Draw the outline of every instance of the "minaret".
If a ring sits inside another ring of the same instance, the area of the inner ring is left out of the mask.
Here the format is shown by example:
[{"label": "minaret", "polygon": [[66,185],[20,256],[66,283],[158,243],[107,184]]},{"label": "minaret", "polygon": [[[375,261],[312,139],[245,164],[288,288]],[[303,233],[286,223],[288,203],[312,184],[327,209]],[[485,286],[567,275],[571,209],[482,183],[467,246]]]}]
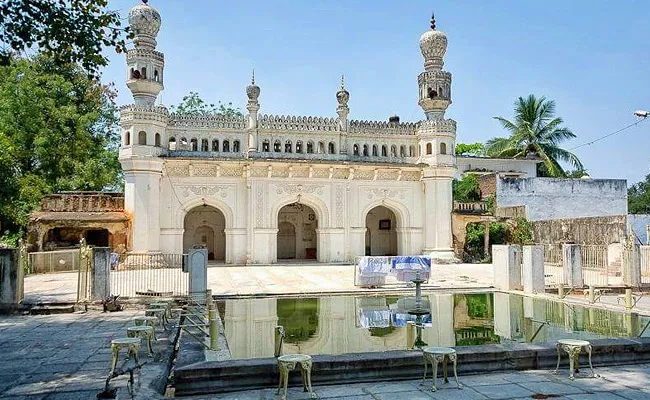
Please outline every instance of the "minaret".
[{"label": "minaret", "polygon": [[438,260],[455,260],[452,246],[451,217],[453,200],[452,195],[452,181],[456,171],[454,151],[456,130],[456,122],[450,119],[445,119],[445,111],[451,103],[451,74],[442,69],[444,64],[443,58],[447,48],[447,38],[444,32],[437,30],[434,16],[432,15],[430,29],[420,37],[420,46],[424,61],[424,71],[418,76],[419,92],[419,103],[425,114],[426,120],[419,122],[418,131],[420,162],[427,165],[423,169],[424,201],[425,253]]},{"label": "minaret", "polygon": [[349,92],[345,89],[344,75],[341,75],[341,81],[340,88],[336,94],[336,98],[338,103],[337,110],[338,117],[339,127],[341,133],[338,147],[341,154],[347,154],[346,141],[347,132],[348,128],[348,119],[349,111],[348,103],[350,96]]},{"label": "minaret", "polygon": [[247,117],[247,128],[249,132],[248,139],[248,153],[257,151],[257,139],[258,117],[258,113],[260,106],[258,99],[261,91],[259,86],[255,85],[255,73],[253,69],[251,84],[246,87],[246,93],[248,98],[247,109],[249,113]]},{"label": "minaret", "polygon": [[163,53],[156,51],[156,37],[160,29],[161,21],[159,12],[154,8],[148,5],[148,0],[142,0],[142,4],[135,6],[129,11],[128,18],[129,24],[134,36],[134,48],[127,51],[127,85],[133,95],[135,104],[154,105],[158,95],[163,88],[163,81],[164,57]]},{"label": "minaret", "polygon": [[432,13],[431,22],[431,29],[423,34],[420,39],[420,46],[422,54],[425,60],[424,65],[425,71],[418,76],[419,92],[419,104],[423,109],[428,120],[438,119],[442,119],[447,108],[451,103],[451,74],[442,70],[444,63],[443,58],[446,52],[447,46],[447,38],[444,32],[436,30],[435,18]]},{"label": "minaret", "polygon": [[133,94],[134,104],[120,108],[120,125],[122,129],[122,145],[119,152],[119,159],[124,175],[125,211],[131,215],[130,250],[136,252],[160,252],[160,196],[163,161],[159,156],[165,152],[169,142],[166,135],[168,112],[164,106],[155,104],[158,95],[163,88],[164,55],[156,50],[156,38],[161,26],[161,18],[159,12],[142,0],[142,3],[135,6],[129,11],[128,18],[130,28],[134,34],[134,48],[128,50],[126,55],[127,71],[127,85]]}]

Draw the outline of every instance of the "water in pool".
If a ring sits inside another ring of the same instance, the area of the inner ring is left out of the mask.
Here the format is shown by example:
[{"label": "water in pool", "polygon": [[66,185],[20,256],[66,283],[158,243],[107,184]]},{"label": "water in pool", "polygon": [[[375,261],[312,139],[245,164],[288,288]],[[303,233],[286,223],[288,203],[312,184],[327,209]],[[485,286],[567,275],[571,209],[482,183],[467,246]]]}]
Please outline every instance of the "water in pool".
[{"label": "water in pool", "polygon": [[[274,352],[274,330],[277,325],[283,326],[287,332],[282,353],[325,354],[336,354],[377,351],[402,350],[407,348],[406,322],[417,318],[407,312],[415,306],[413,296],[331,296],[304,298],[270,298],[226,300],[219,306],[232,359],[272,357]],[[588,339],[639,336],[650,321],[648,317],[583,307],[559,301],[552,301],[502,293],[486,293],[468,294],[437,293],[423,295],[424,306],[431,311],[420,320],[422,340],[429,346],[460,346],[522,342],[550,342],[562,338]],[[642,335],[650,338],[650,327]]]}]

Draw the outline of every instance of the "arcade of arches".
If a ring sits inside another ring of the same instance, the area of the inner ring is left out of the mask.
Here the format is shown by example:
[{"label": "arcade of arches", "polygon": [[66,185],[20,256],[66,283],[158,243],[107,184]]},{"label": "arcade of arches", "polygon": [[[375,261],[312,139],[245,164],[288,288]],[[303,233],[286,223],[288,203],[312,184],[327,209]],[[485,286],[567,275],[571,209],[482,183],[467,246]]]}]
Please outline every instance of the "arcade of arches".
[{"label": "arcade of arches", "polygon": [[277,254],[277,259],[317,259],[317,234],[318,222],[317,215],[311,207],[300,203],[292,203],[281,208],[278,215]]},{"label": "arcade of arches", "polygon": [[200,245],[205,246],[208,250],[208,260],[224,261],[226,253],[225,220],[224,214],[219,210],[210,206],[204,205],[196,207],[189,211],[185,217],[184,223],[183,250],[185,253],[191,248],[196,245]]},{"label": "arcade of arches", "polygon": [[395,214],[391,210],[384,206],[377,206],[369,211],[366,217],[365,256],[389,256],[398,255],[397,234],[397,220]]}]

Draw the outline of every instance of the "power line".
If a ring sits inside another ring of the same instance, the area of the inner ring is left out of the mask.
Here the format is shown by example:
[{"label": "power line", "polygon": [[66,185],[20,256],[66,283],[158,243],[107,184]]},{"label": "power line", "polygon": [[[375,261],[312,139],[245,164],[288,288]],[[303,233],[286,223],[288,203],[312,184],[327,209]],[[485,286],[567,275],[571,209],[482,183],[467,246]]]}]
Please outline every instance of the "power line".
[{"label": "power line", "polygon": [[649,118],[644,118],[642,119],[637,121],[622,128],[610,133],[596,139],[592,141],[584,143],[569,149],[569,151],[571,151],[585,146],[590,145],[606,138],[617,134],[622,132],[628,129],[638,125],[644,121]]}]

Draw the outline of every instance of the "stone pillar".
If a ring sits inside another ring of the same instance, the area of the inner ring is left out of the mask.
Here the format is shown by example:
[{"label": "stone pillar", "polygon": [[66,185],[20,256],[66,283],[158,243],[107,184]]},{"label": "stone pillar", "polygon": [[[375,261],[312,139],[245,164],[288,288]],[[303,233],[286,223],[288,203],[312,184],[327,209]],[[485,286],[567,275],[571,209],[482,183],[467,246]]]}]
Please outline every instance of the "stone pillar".
[{"label": "stone pillar", "polygon": [[639,287],[641,284],[641,264],[640,249],[639,245],[629,240],[628,241],[623,252],[622,268],[624,285],[631,287]]},{"label": "stone pillar", "polygon": [[532,246],[523,246],[523,284],[524,292],[529,293],[545,293],[544,268],[544,245],[534,245]]},{"label": "stone pillar", "polygon": [[163,162],[158,158],[140,159],[129,158],[121,160],[124,173],[125,185],[125,198],[124,203],[125,211],[132,216],[132,250],[136,252],[155,252],[160,250],[160,182],[162,175]]},{"label": "stone pillar", "polygon": [[93,256],[92,285],[91,283],[91,301],[102,300],[110,295],[110,248],[106,247],[95,247],[92,252]]},{"label": "stone pillar", "polygon": [[453,261],[456,259],[453,251],[451,225],[452,199],[452,177],[436,177],[434,178],[424,178],[424,226],[425,232],[424,253],[430,255],[433,259]]},{"label": "stone pillar", "polygon": [[562,257],[565,283],[570,287],[577,287],[581,288],[584,287],[584,282],[582,272],[582,262],[581,258],[580,245],[574,244],[564,244],[562,248]]},{"label": "stone pillar", "polygon": [[21,267],[19,260],[19,251],[15,249],[0,249],[0,310],[8,310],[17,308],[23,299],[23,292],[24,272]]},{"label": "stone pillar", "polygon": [[518,245],[492,245],[492,253],[494,276],[494,285],[496,289],[503,290],[522,290],[521,261],[521,247]]},{"label": "stone pillar", "polygon": [[205,302],[205,298],[207,287],[207,268],[208,254],[207,249],[203,248],[198,249],[190,249],[188,252],[188,271],[189,275],[188,280],[188,295],[197,301],[201,303]]}]

